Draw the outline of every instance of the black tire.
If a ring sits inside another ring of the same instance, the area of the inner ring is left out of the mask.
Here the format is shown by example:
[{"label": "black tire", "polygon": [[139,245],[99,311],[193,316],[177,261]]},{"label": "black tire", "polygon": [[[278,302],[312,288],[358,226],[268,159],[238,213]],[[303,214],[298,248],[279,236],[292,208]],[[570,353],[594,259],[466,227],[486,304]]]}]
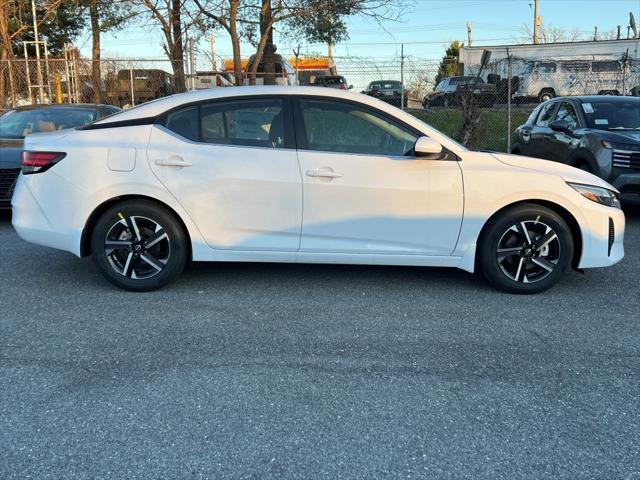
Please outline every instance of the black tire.
[{"label": "black tire", "polygon": [[116,204],[103,213],[94,226],[91,237],[91,252],[95,263],[103,275],[113,284],[127,291],[150,291],[158,289],[177,278],[183,270],[188,259],[188,238],[182,226],[172,213],[160,205],[148,200],[129,200]]},{"label": "black tire", "polygon": [[538,103],[542,103],[551,99],[555,98],[555,92],[551,89],[544,89],[539,93],[538,98]]},{"label": "black tire", "polygon": [[[573,255],[574,245],[572,234],[570,229],[562,217],[548,208],[534,204],[523,204],[506,210],[491,220],[484,229],[478,245],[478,265],[483,275],[492,286],[510,293],[525,294],[539,293],[550,288],[558,282],[571,263]],[[530,238],[528,245],[524,246]]]}]

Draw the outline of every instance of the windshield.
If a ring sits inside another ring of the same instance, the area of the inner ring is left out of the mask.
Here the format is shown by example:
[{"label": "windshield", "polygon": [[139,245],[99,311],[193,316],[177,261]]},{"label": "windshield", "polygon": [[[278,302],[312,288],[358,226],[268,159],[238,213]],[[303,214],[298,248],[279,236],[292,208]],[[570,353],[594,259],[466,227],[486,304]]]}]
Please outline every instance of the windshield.
[{"label": "windshield", "polygon": [[598,102],[583,103],[582,106],[589,128],[605,130],[640,130],[640,101],[631,101],[618,102],[596,101]]},{"label": "windshield", "polygon": [[84,108],[64,108],[55,107],[51,108],[41,108],[30,110],[12,110],[0,117],[0,138],[22,138],[31,133],[48,132],[57,131],[80,126],[94,121],[97,117],[97,111]]},{"label": "windshield", "polygon": [[370,89],[373,90],[383,90],[400,89],[401,87],[401,83],[397,81],[390,81],[386,82],[374,82],[370,84]]}]

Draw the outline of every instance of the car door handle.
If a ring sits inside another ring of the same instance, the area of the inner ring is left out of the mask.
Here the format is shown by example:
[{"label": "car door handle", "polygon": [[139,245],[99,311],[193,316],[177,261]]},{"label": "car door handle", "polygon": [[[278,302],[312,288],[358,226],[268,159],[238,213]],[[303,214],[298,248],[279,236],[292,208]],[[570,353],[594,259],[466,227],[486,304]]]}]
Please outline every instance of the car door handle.
[{"label": "car door handle", "polygon": [[181,156],[172,155],[167,158],[163,158],[155,160],[155,164],[159,166],[185,167],[192,166],[192,163],[184,160]]},{"label": "car door handle", "polygon": [[305,172],[306,176],[313,177],[336,178],[339,178],[343,176],[342,174],[333,170],[329,168],[322,168],[319,169],[308,170]]}]

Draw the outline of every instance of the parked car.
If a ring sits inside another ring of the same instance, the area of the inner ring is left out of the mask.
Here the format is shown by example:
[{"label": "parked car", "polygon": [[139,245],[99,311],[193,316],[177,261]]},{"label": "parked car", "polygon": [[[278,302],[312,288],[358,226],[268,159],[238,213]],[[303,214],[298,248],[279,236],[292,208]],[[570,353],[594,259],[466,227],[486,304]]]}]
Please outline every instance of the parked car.
[{"label": "parked car", "polygon": [[[285,58],[278,54],[274,54],[275,60],[274,64],[275,72],[275,81],[277,85],[297,85],[297,80],[295,71],[291,65],[287,62]],[[265,70],[264,62],[259,62],[257,70],[256,85],[263,85],[264,83]],[[250,71],[254,63],[255,55],[251,55],[248,60],[248,61],[245,73]],[[249,78],[245,78],[244,83],[245,85],[249,85]]]},{"label": "parked car", "polygon": [[315,78],[315,79],[311,85],[316,86],[346,90],[352,89],[354,87],[348,84],[347,80],[342,76],[320,76]]},{"label": "parked car", "polygon": [[472,89],[471,93],[477,101],[479,105],[489,107],[495,105],[497,94],[496,85],[491,83],[486,83],[481,79],[474,76],[458,76],[454,77],[448,77],[441,80],[433,91],[428,94],[423,98],[422,104],[424,108],[440,106],[448,108],[448,107],[461,105],[463,95],[467,94]]},{"label": "parked car", "polygon": [[574,166],[594,174],[609,182],[621,192],[621,199],[626,202],[640,203],[640,98],[635,97],[593,96],[582,97],[561,97],[544,103],[535,108],[526,123],[517,128],[515,142],[512,147],[512,153],[541,158]]},{"label": "parked car", "polygon": [[25,136],[34,133],[58,131],[83,125],[119,111],[119,108],[108,105],[82,104],[55,104],[51,105],[37,105],[18,107],[5,112],[0,118],[0,209],[11,209],[11,197],[15,182],[21,169],[21,153]]},{"label": "parked car", "polygon": [[121,288],[138,291],[154,290],[175,279],[189,261],[249,261],[439,266],[481,271],[492,285],[511,292],[535,293],[553,286],[569,266],[584,268],[614,265],[623,257],[624,216],[612,185],[587,172],[561,164],[505,154],[471,151],[411,115],[375,98],[335,89],[274,86],[199,90],[151,102],[74,130],[26,137],[20,176],[13,196],[13,227],[24,240],[68,251],[80,257],[92,254],[95,263],[107,279]]},{"label": "parked car", "polygon": [[115,79],[108,82],[107,94],[113,103],[117,103],[122,106],[141,103],[171,95],[175,92],[173,76],[169,73],[159,69],[123,69],[118,71]]},{"label": "parked car", "polygon": [[197,71],[194,77],[194,88],[197,89],[214,88],[234,86],[234,79],[228,72],[214,71]]},{"label": "parked car", "polygon": [[[403,87],[401,81],[389,80],[380,80],[371,82],[370,82],[366,88],[362,93],[379,99],[394,106],[400,106],[401,103]],[[404,92],[404,98],[403,104],[406,109],[408,103],[408,98],[406,90]]]},{"label": "parked car", "polygon": [[543,60],[527,62],[523,71],[517,75],[518,81],[518,88],[514,91],[513,98],[533,98],[541,102],[560,96],[609,95],[621,95],[639,87],[630,82],[634,76],[631,70],[631,62],[624,62],[619,59],[612,59],[588,60]]}]

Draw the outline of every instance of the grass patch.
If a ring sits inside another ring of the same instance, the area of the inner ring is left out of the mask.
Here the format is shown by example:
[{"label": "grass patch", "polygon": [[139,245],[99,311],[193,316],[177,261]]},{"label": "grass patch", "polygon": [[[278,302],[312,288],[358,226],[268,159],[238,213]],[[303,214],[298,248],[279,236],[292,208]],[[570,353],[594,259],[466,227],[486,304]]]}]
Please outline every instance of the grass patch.
[{"label": "grass patch", "polygon": [[[470,149],[484,150],[509,151],[507,143],[507,135],[508,117],[506,109],[486,109],[481,112],[478,134],[469,147]],[[410,113],[431,126],[458,141],[461,139],[462,113],[461,109],[433,109],[429,110],[409,110]],[[513,133],[517,127],[526,122],[530,112],[529,110],[512,109],[511,114],[512,138],[513,142]]]}]

